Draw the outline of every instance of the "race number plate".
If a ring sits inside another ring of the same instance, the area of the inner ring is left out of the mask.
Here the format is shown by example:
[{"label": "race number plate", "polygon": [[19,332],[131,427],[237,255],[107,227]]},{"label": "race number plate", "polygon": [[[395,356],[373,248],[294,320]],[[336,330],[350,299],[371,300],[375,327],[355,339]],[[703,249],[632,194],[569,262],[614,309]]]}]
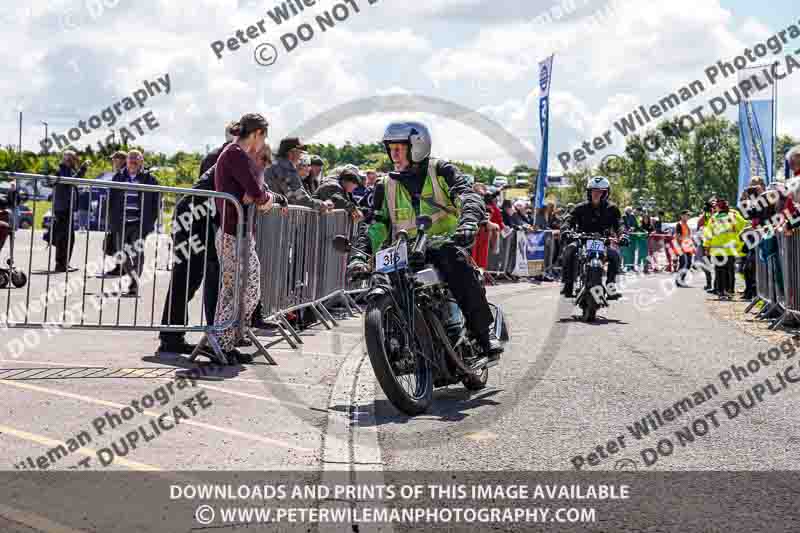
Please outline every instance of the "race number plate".
[{"label": "race number plate", "polygon": [[399,247],[391,247],[378,252],[376,256],[376,271],[380,273],[390,273],[403,268],[407,267],[408,263],[407,247],[405,243],[401,243]]},{"label": "race number plate", "polygon": [[596,252],[601,253],[605,252],[605,243],[601,240],[587,240],[587,250],[590,252]]}]

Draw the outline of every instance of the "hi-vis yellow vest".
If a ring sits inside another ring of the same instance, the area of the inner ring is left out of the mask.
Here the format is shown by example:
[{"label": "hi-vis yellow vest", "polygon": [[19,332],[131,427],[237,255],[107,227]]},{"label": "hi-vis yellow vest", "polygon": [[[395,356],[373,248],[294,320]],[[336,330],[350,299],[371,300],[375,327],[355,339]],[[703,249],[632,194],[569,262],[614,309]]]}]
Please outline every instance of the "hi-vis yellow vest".
[{"label": "hi-vis yellow vest", "polygon": [[711,256],[738,257],[744,256],[743,247],[738,236],[747,225],[746,221],[736,210],[731,210],[727,213],[716,213],[709,222],[708,226],[704,230],[704,246],[710,249]]},{"label": "hi-vis yellow vest", "polygon": [[[412,238],[416,235],[416,217],[409,192],[397,181],[387,177],[384,182],[384,188],[385,192],[382,206],[378,216],[379,223],[374,224],[368,229],[373,251],[377,251],[384,243],[388,235],[388,224],[392,227],[394,232],[405,229]],[[433,223],[428,235],[449,235],[455,231],[459,222],[458,207],[450,200],[449,187],[445,180],[437,175],[436,170],[437,160],[430,158],[426,180],[421,193],[419,209],[419,215],[430,216]]]}]

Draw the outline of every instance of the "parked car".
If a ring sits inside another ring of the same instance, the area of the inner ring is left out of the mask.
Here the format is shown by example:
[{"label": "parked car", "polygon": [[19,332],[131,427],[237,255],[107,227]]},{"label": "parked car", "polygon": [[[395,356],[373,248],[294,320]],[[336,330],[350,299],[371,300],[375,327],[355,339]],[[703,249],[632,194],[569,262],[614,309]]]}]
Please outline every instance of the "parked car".
[{"label": "parked car", "polygon": [[[108,189],[100,187],[91,187],[91,191],[89,188],[83,188],[79,193],[79,198],[78,203],[74,206],[73,227],[80,230],[79,209],[79,205],[90,201],[88,227],[89,231],[106,231],[106,219],[107,199]],[[43,217],[42,228],[45,229],[49,227],[53,212],[49,209]]]},{"label": "parked car", "polygon": [[33,213],[32,209],[26,205],[19,205],[17,208],[17,223],[18,229],[29,229],[33,226],[34,222]]},{"label": "parked car", "polygon": [[53,189],[44,182],[40,180],[21,179],[20,182],[20,189],[26,192],[31,200],[51,200]]},{"label": "parked car", "polygon": [[504,176],[496,176],[493,182],[493,186],[499,189],[500,188],[504,188],[508,186],[509,182],[508,178]]},{"label": "parked car", "polygon": [[[31,208],[18,202],[28,201],[29,195],[25,189],[21,189],[17,197],[17,205],[16,209],[17,227],[14,229],[28,229],[33,226],[33,214]],[[5,199],[7,201],[11,186],[9,182],[0,183],[0,193]]]},{"label": "parked car", "polygon": [[677,224],[677,222],[662,222],[661,228],[663,234],[674,235]]}]

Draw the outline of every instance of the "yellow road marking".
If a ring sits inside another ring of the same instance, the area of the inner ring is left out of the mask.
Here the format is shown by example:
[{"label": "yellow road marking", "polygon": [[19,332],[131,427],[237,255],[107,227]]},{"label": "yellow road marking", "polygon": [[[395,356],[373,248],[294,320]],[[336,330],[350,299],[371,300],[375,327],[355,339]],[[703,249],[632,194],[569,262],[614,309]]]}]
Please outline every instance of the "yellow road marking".
[{"label": "yellow road marking", "polygon": [[86,530],[78,530],[56,523],[49,519],[29,512],[16,509],[0,503],[0,515],[14,522],[19,523],[32,528],[38,531],[42,531],[46,533],[82,533]]},{"label": "yellow road marking", "polygon": [[[39,365],[51,365],[57,368],[68,370],[70,369],[75,370],[82,368],[104,368],[118,372],[122,372],[128,370],[135,370],[122,368],[116,369],[112,367],[92,366],[67,362],[39,361],[0,359],[0,363],[15,363]],[[267,380],[243,378],[237,377],[224,377],[224,381],[237,383],[242,382],[246,383],[271,384],[294,387],[330,389],[330,385],[313,384],[295,383],[280,381]],[[188,369],[165,366],[146,367],[148,370],[159,369],[174,369],[174,374],[154,375],[148,376],[148,379],[174,379],[178,372],[185,373],[196,368],[192,368]],[[213,372],[208,372],[209,377],[214,376]]]},{"label": "yellow road marking", "polygon": [[[183,424],[199,427],[213,431],[239,437],[258,442],[279,446],[284,448],[306,452],[316,451],[310,448],[304,448],[275,439],[264,436],[227,428],[217,426],[192,420],[180,421]],[[73,399],[93,404],[120,409],[131,406],[86,396],[19,382],[0,379],[0,383],[19,388]],[[157,419],[163,413],[159,413],[149,410],[142,410],[143,414]]]},{"label": "yellow road marking", "polygon": [[[0,425],[0,432],[6,434],[52,448],[59,446],[68,446],[65,442],[52,439],[43,436],[12,428],[4,425]],[[113,462],[127,467],[132,470],[143,471],[161,471],[160,468],[142,463],[132,461],[119,457],[115,457]],[[82,447],[73,452],[89,457],[97,457],[97,450],[87,447]]]}]

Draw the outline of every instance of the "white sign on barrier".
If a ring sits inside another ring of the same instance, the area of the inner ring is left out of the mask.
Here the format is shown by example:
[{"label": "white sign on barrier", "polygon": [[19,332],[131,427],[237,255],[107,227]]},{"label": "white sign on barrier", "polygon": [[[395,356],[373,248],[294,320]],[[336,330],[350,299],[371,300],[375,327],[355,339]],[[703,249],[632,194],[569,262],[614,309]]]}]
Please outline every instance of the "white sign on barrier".
[{"label": "white sign on barrier", "polygon": [[514,271],[512,271],[512,275],[520,277],[525,277],[529,276],[527,253],[527,239],[524,238],[524,234],[520,233],[517,239],[517,246]]}]

